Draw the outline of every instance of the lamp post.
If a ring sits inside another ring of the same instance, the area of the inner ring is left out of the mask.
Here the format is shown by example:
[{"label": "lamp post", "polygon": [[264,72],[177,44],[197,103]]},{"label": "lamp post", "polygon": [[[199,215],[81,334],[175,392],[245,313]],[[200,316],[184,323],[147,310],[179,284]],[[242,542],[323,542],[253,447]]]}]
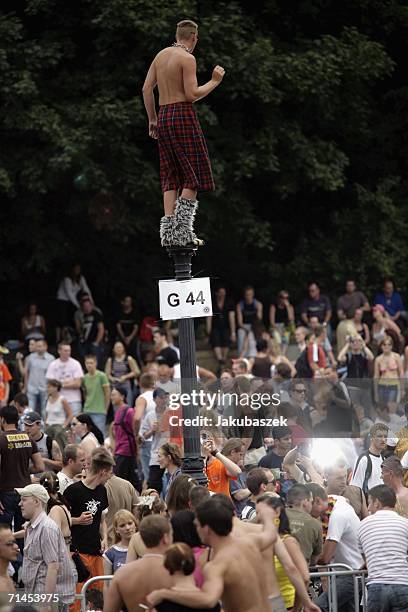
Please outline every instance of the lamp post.
[{"label": "lamp post", "polygon": [[[180,361],[181,393],[192,397],[192,391],[197,389],[196,354],[194,323],[193,318],[178,319],[179,337]],[[207,480],[203,471],[204,463],[201,455],[200,426],[183,426],[184,456],[182,471],[198,481],[202,485],[207,486]],[[175,279],[179,281],[191,279],[192,257],[196,255],[197,247],[171,247],[167,249],[174,263]],[[198,415],[198,410],[192,403],[190,398],[190,404],[182,406],[183,419],[192,419]]]}]

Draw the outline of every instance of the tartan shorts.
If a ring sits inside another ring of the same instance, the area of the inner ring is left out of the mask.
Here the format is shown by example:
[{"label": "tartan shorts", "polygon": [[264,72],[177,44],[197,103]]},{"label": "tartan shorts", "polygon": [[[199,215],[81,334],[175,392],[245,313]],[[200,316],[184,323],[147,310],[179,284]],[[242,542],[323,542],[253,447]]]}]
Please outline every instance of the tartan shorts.
[{"label": "tartan shorts", "polygon": [[199,191],[211,191],[215,188],[208,151],[202,130],[192,103],[188,102],[179,102],[160,106],[157,125],[160,166],[160,179],[162,192],[187,188]]}]

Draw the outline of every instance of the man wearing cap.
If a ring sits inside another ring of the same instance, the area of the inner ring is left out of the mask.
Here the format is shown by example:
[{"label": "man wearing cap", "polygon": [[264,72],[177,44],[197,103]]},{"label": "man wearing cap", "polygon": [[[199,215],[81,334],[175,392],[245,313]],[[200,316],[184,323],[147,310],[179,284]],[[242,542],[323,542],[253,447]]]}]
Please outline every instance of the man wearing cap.
[{"label": "man wearing cap", "polygon": [[395,511],[401,516],[408,518],[408,488],[403,485],[403,481],[404,471],[400,461],[395,455],[392,455],[383,460],[381,467],[382,478],[385,484],[393,490],[396,496],[396,500]]},{"label": "man wearing cap", "polygon": [[29,465],[31,460],[36,471],[40,472],[44,471],[44,462],[35,442],[31,441],[27,433],[20,432],[17,428],[18,420],[18,412],[15,406],[8,405],[2,408],[0,414],[0,426],[2,430],[0,434],[0,523],[11,525],[14,518],[14,528],[17,532],[21,528],[23,521],[19,505],[19,497],[15,491],[15,486],[24,487],[31,483]]},{"label": "man wearing cap", "polygon": [[[39,413],[32,411],[27,413],[23,420],[25,431],[28,435],[31,441],[35,443],[44,461],[45,470],[49,470],[57,472],[62,469],[62,455],[60,447],[56,441],[52,439],[44,433],[41,427],[42,419]],[[38,476],[38,472],[34,472],[34,476]]]},{"label": "man wearing cap", "polygon": [[[48,517],[45,511],[49,497],[48,493],[42,485],[36,484],[30,484],[23,488],[15,488],[21,497],[20,505],[23,517],[28,520],[25,536],[24,553],[22,572],[22,578],[26,592],[42,594],[57,594],[59,604],[69,604],[74,600],[75,592],[75,571],[72,561],[69,556],[62,532],[54,521]],[[51,601],[40,607],[41,612],[51,612]]]}]

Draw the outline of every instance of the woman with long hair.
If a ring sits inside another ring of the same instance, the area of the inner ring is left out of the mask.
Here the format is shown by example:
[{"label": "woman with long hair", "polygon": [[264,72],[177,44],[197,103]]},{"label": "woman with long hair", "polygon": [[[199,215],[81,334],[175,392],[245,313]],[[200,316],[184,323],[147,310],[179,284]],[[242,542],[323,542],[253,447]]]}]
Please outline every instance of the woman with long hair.
[{"label": "woman with long hair", "polygon": [[76,310],[79,309],[79,295],[87,295],[93,301],[92,295],[86,280],[81,271],[81,265],[75,262],[71,267],[68,274],[61,280],[57,293],[57,322],[56,335],[57,343],[62,339],[66,337],[69,328],[74,329],[74,315]]},{"label": "woman with long hair", "polygon": [[182,457],[180,448],[178,444],[170,443],[166,443],[158,450],[158,459],[160,468],[165,470],[163,477],[163,486],[161,494],[162,498],[165,499],[171,483],[182,473],[181,471]]},{"label": "woman with long hair", "polygon": [[47,504],[47,514],[59,527],[62,533],[69,552],[72,539],[71,534],[71,524],[72,526],[71,514],[65,501],[59,490],[59,480],[55,472],[44,472],[40,479],[40,483],[47,491],[50,497]]},{"label": "woman with long hair", "polygon": [[115,543],[103,554],[104,562],[104,571],[105,575],[113,575],[119,567],[126,564],[126,559],[130,541],[132,537],[136,532],[137,528],[137,524],[135,516],[128,510],[123,509],[116,512],[113,518],[113,524]]},{"label": "woman with long hair", "polygon": [[133,405],[133,384],[140,374],[140,370],[134,358],[129,355],[127,355],[124,343],[120,341],[116,341],[113,347],[112,356],[108,358],[105,367],[105,372],[113,388],[120,386],[126,388],[126,400],[129,406]]},{"label": "woman with long hair", "polygon": [[382,353],[375,358],[374,367],[374,400],[382,405],[387,405],[391,402],[399,402],[401,398],[401,387],[404,374],[402,360],[399,354],[393,351],[393,339],[389,336],[385,336],[380,345]]},{"label": "woman with long hair", "polygon": [[26,344],[31,339],[37,340],[45,338],[46,332],[46,327],[44,317],[39,314],[37,304],[34,302],[30,302],[28,306],[27,310],[21,320],[21,336]]},{"label": "woman with long hair", "polygon": [[166,501],[168,514],[172,517],[179,511],[189,509],[189,493],[193,487],[199,484],[197,481],[185,474],[180,474],[171,484],[168,491]]},{"label": "woman with long hair", "polygon": [[395,349],[399,352],[399,348],[403,343],[403,337],[398,326],[390,317],[381,304],[376,304],[372,310],[374,322],[372,328],[372,338],[376,345],[376,346],[381,348],[382,341],[388,336],[392,338]]},{"label": "woman with long hair", "polygon": [[91,454],[94,449],[104,445],[104,437],[101,431],[95,424],[92,418],[87,413],[81,413],[75,416],[74,416],[71,422],[72,433],[79,439],[79,445],[84,451],[86,455],[86,460],[87,466],[89,466]]}]

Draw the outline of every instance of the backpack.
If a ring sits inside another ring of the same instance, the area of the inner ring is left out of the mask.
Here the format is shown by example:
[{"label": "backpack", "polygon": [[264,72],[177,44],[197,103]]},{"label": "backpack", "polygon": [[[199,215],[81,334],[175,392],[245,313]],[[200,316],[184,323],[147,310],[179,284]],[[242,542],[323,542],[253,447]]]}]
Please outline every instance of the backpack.
[{"label": "backpack", "polygon": [[302,351],[295,363],[296,374],[295,378],[313,378],[313,372],[309,365],[307,352],[307,348]]},{"label": "backpack", "polygon": [[152,328],[156,326],[156,322],[153,316],[144,317],[141,323],[139,334],[139,338],[141,342],[151,343],[153,340]]},{"label": "backpack", "polygon": [[368,450],[360,454],[358,458],[354,469],[353,476],[354,477],[358,466],[362,458],[365,457],[367,458],[367,465],[362,486],[362,490],[365,495],[366,499],[368,498],[368,482],[372,474],[372,460],[370,456],[369,450]]}]

